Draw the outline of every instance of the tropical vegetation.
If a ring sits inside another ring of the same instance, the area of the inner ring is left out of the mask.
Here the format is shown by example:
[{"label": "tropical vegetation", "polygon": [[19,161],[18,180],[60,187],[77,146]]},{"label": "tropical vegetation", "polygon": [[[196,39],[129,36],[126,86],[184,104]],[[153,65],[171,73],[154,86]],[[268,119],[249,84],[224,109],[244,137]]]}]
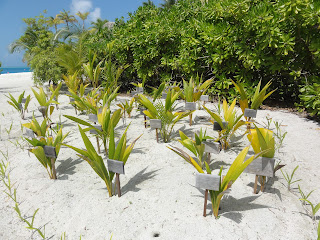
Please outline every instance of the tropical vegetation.
[{"label": "tropical vegetation", "polygon": [[[86,71],[87,76],[85,81],[97,84],[97,78],[103,82],[107,81],[110,70],[119,68],[124,70],[119,80],[122,90],[130,89],[130,82],[147,77],[150,86],[157,86],[164,81],[174,80],[180,82],[191,77],[202,76],[204,80],[213,79],[213,87],[208,89],[208,93],[229,99],[237,94],[232,85],[232,81],[243,86],[252,97],[253,87],[260,83],[266,86],[272,79],[272,88],[278,90],[269,97],[269,101],[278,100],[297,105],[308,110],[314,115],[318,115],[318,80],[320,62],[319,41],[320,34],[317,30],[319,2],[312,0],[251,1],[239,0],[215,1],[199,1],[183,0],[181,1],[166,1],[163,5],[158,7],[150,1],[145,2],[134,13],[130,13],[127,22],[123,18],[117,19],[114,24],[102,19],[92,22],[91,26],[85,26],[84,22],[89,13],[78,13],[79,21],[67,11],[63,10],[54,17],[47,17],[45,12],[36,17],[23,19],[27,26],[23,35],[10,46],[11,52],[25,50],[24,59],[34,72],[34,80],[40,83],[48,81],[57,82],[70,70],[70,74],[79,69],[79,76]],[[107,46],[112,43],[112,50]],[[111,58],[113,67],[109,65]],[[68,57],[71,61],[65,61]]]}]

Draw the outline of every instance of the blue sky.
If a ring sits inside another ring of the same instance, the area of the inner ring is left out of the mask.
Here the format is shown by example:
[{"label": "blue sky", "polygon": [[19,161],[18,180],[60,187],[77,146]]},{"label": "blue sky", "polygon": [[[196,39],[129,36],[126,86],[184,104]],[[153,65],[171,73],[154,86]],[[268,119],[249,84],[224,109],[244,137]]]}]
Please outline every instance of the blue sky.
[{"label": "blue sky", "polygon": [[[11,54],[8,51],[8,45],[20,37],[23,33],[26,26],[22,20],[22,18],[26,18],[38,16],[43,10],[47,10],[47,16],[54,16],[64,9],[74,14],[79,11],[84,12],[90,10],[89,21],[95,20],[98,17],[112,21],[122,16],[127,17],[129,12],[134,12],[145,0],[0,0],[0,62],[2,62],[2,67],[19,67],[26,66],[26,64],[22,62],[22,54],[17,53]],[[153,1],[157,6],[164,1],[161,0],[155,0]]]}]

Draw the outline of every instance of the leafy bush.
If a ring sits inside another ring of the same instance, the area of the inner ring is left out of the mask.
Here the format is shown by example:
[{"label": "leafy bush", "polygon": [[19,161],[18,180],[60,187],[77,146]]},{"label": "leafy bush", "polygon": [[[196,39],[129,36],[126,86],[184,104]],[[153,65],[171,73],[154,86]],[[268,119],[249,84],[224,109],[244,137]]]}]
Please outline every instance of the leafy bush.
[{"label": "leafy bush", "polygon": [[311,113],[311,115],[320,117],[320,84],[318,83],[314,83],[311,85],[307,85],[300,89],[301,95],[299,95],[299,96],[301,100],[301,104],[307,111]]},{"label": "leafy bush", "polygon": [[34,56],[30,62],[30,67],[32,68],[33,72],[33,78],[35,83],[41,85],[46,82],[52,82],[56,83],[61,79],[62,73],[61,67],[57,64],[55,57],[51,49],[43,51],[42,51]]},{"label": "leafy bush", "polygon": [[221,0],[204,2],[189,0],[181,0],[165,11],[152,5],[141,6],[134,13],[130,14],[128,21],[118,19],[113,30],[115,42],[115,58],[121,65],[129,63],[130,67],[124,76],[132,81],[137,76],[141,79],[145,74],[156,84],[163,80],[170,78],[178,80],[199,74],[203,74],[205,80],[215,75],[215,93],[225,94],[229,95],[230,79],[240,81],[250,88],[261,80],[263,85],[273,79],[273,88],[279,89],[271,97],[275,99],[298,101],[299,87],[305,77],[318,76],[320,61],[320,54],[318,50],[320,46],[320,33],[318,29],[318,12],[320,8],[320,2],[312,0],[289,0],[273,1],[265,0],[257,1],[235,0]]}]

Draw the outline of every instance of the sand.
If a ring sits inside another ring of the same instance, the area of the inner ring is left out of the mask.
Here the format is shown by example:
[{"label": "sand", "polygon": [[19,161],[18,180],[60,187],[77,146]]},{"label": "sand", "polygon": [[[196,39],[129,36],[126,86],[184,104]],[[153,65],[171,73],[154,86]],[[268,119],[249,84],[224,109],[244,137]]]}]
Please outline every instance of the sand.
[{"label": "sand", "polygon": [[[310,206],[303,206],[299,200],[300,196],[297,187],[299,183],[305,193],[316,189],[309,199],[314,203],[318,203],[320,198],[320,158],[320,124],[286,111],[259,110],[256,121],[261,124],[266,121],[266,116],[281,122],[281,129],[288,132],[282,148],[275,154],[285,166],[284,171],[291,172],[299,164],[294,178],[303,180],[293,185],[291,191],[287,191],[287,184],[279,170],[274,177],[267,182],[265,192],[253,193],[254,175],[243,173],[232,187],[230,193],[222,200],[219,220],[214,218],[209,200],[207,210],[207,217],[202,216],[203,211],[204,191],[195,188],[195,169],[166,147],[169,145],[180,146],[178,142],[173,140],[169,143],[156,142],[155,131],[144,128],[142,115],[135,109],[131,119],[127,119],[127,123],[131,122],[128,132],[129,143],[142,133],[125,167],[125,175],[121,175],[122,198],[115,196],[110,198],[104,184],[87,163],[78,157],[73,150],[63,147],[56,162],[58,180],[50,180],[45,170],[31,153],[28,157],[26,143],[21,140],[22,133],[20,124],[30,121],[33,111],[38,120],[43,120],[37,109],[37,100],[33,97],[25,120],[21,120],[20,116],[7,102],[5,94],[10,93],[16,97],[24,90],[31,95],[32,73],[0,74],[1,134],[0,149],[9,154],[11,180],[17,189],[17,196],[23,216],[31,216],[39,207],[34,226],[45,227],[46,236],[51,239],[60,239],[61,234],[66,233],[67,239],[92,239],[115,239],[240,239],[316,239],[316,222],[311,219],[306,210],[310,211]],[[0,189],[0,240],[39,239],[38,235],[25,228],[26,224],[21,221],[13,209],[14,203],[1,191],[5,189],[2,183]],[[225,173],[239,151],[249,143],[244,136],[238,143],[233,143],[230,149],[213,156],[213,164],[217,169],[223,164]],[[199,128],[207,129],[208,135],[217,137],[217,133],[212,130],[212,125],[199,120],[199,116],[208,116],[203,110],[197,110],[195,114],[196,121],[190,128],[187,118],[176,125],[174,130],[183,130],[190,136]],[[64,132],[71,132],[65,142],[78,147],[84,147],[75,123],[63,117]],[[74,109],[68,105],[69,99],[63,94],[60,98],[60,109],[54,111],[53,120],[58,120],[60,114],[75,114]],[[121,133],[125,127],[120,120],[117,131]],[[12,123],[12,130],[9,137],[6,131]],[[207,107],[214,109],[213,102]],[[80,115],[81,118],[86,119],[86,115]],[[114,103],[111,109],[117,109]],[[244,127],[238,134],[244,133]],[[118,97],[117,102],[125,97]]]}]

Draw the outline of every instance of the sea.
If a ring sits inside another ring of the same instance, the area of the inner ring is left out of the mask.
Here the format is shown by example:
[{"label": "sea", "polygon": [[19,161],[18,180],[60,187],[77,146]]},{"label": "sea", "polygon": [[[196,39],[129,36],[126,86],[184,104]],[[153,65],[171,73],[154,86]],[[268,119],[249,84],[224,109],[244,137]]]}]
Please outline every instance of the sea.
[{"label": "sea", "polygon": [[27,72],[31,72],[31,69],[28,67],[10,67],[6,68],[4,67],[0,67],[0,70],[2,70],[0,73],[1,74],[14,73]]}]

